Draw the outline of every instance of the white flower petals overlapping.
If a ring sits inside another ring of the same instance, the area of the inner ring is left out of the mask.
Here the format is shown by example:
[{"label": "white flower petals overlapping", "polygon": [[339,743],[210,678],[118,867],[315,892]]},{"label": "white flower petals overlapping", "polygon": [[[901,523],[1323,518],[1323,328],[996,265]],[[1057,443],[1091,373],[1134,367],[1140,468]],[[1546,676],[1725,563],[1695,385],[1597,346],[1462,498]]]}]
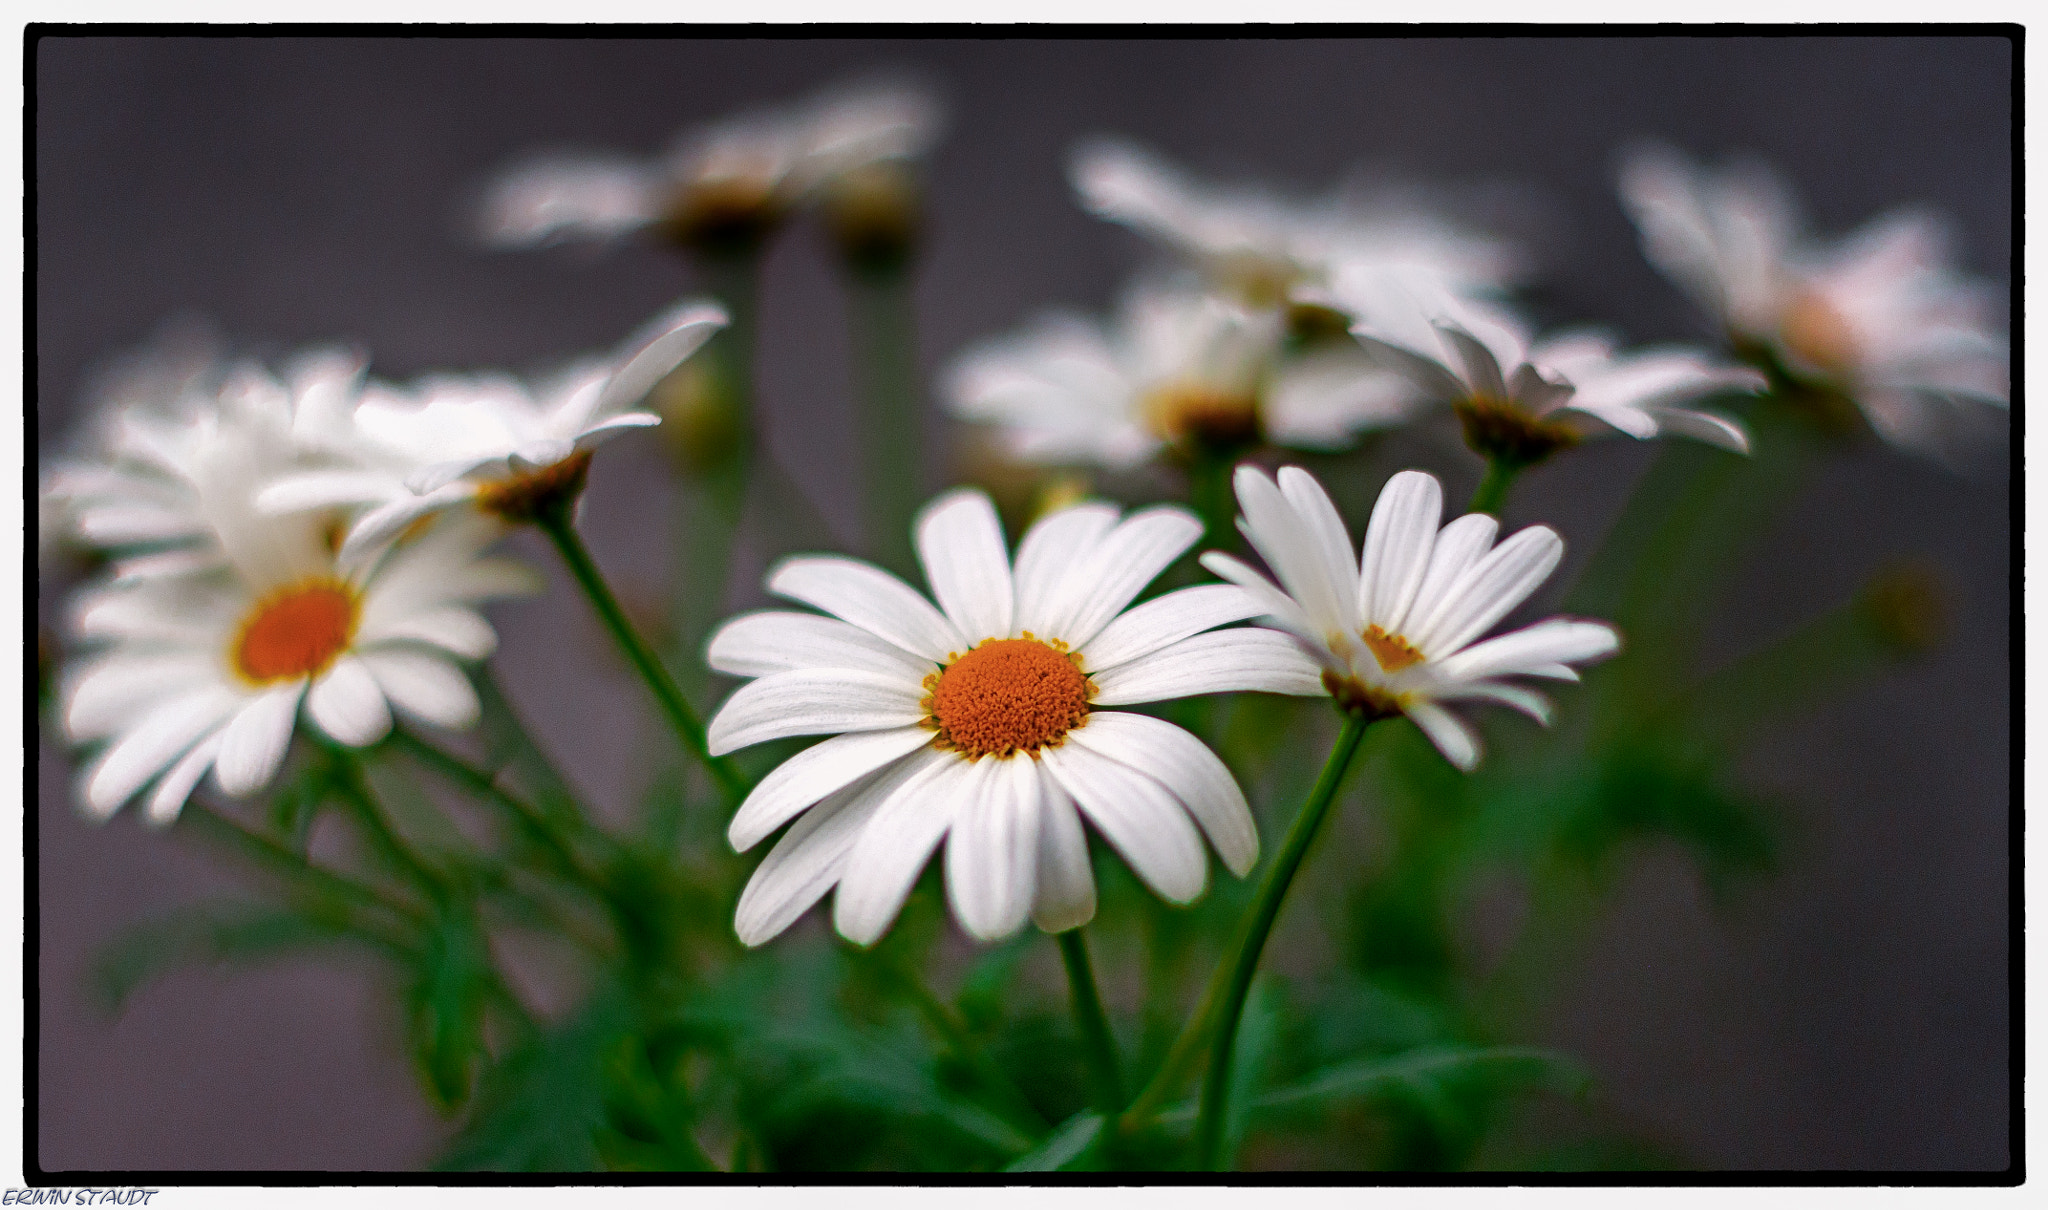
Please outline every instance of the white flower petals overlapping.
[{"label": "white flower petals overlapping", "polygon": [[1075,927],[1093,916],[1095,895],[1082,822],[1085,818],[1155,891],[1172,902],[1189,902],[1206,888],[1205,834],[1231,870],[1241,875],[1255,862],[1259,844],[1244,797],[1219,759],[1190,734],[1157,719],[1097,709],[1058,742],[1028,754],[974,758],[934,746],[920,706],[926,678],[985,640],[1031,637],[1066,643],[1098,688],[1097,707],[1222,691],[1316,692],[1319,667],[1288,639],[1258,628],[1212,629],[1262,613],[1260,600],[1229,584],[1182,589],[1130,609],[1129,602],[1199,538],[1200,523],[1179,508],[1144,508],[1124,517],[1101,503],[1084,503],[1043,518],[1025,535],[1012,562],[993,507],[979,491],[959,490],[936,499],[918,517],[915,542],[938,606],[900,581],[862,562],[838,557],[792,557],[770,572],[769,590],[833,616],[764,611],[732,618],[711,638],[706,657],[717,671],[754,679],[733,693],[708,724],[712,752],[723,753],[777,736],[831,734],[768,774],[740,805],[727,836],[743,852],[790,825],[756,871],[738,907],[736,931],[750,946],[773,938],[835,887],[834,924],[849,940],[871,944],[889,927],[920,870],[943,842],[948,899],[962,928],[979,939],[999,939],[1032,920],[1050,931]]},{"label": "white flower petals overlapping", "polygon": [[[1574,680],[1573,665],[1603,658],[1618,650],[1618,634],[1605,623],[1559,618],[1480,642],[1481,636],[1538,589],[1562,560],[1563,540],[1545,526],[1528,527],[1495,546],[1498,523],[1485,513],[1462,516],[1439,529],[1443,496],[1437,479],[1421,471],[1404,471],[1390,479],[1377,501],[1358,560],[1354,559],[1339,515],[1318,482],[1297,467],[1281,468],[1277,483],[1256,468],[1239,467],[1234,484],[1243,513],[1239,526],[1279,580],[1278,587],[1240,560],[1216,551],[1203,555],[1202,565],[1256,597],[1275,638],[1316,660],[1316,687],[1282,691],[1323,693],[1322,674],[1384,708],[1405,712],[1455,766],[1470,770],[1480,758],[1479,739],[1468,724],[1439,703],[1471,699],[1498,700],[1547,723],[1550,705],[1540,694],[1501,679],[1518,676]],[[1366,638],[1373,631],[1406,644],[1414,662],[1388,670]]]}]

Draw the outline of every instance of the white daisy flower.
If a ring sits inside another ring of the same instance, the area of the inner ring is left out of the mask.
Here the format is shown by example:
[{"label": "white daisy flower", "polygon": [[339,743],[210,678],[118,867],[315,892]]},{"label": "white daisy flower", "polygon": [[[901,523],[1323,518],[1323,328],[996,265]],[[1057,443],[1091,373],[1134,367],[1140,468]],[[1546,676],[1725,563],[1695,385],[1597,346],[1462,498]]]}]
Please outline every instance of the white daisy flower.
[{"label": "white daisy flower", "polygon": [[1254,627],[1204,633],[1261,612],[1260,603],[1228,584],[1185,588],[1127,610],[1129,602],[1198,538],[1202,526],[1185,510],[1155,506],[1121,519],[1112,506],[1086,502],[1049,515],[1028,530],[1012,564],[994,508],[980,491],[958,490],[929,503],[915,523],[917,549],[938,606],[889,574],[854,559],[812,555],[784,560],[767,578],[770,591],[830,613],[760,612],[731,619],[709,641],[711,667],[753,680],[729,697],[708,726],[714,754],[793,735],[833,735],[772,771],[741,804],[727,835],[742,852],[795,819],[750,880],[737,909],[736,931],[749,946],[774,938],[832,889],[837,931],[863,945],[885,933],[930,855],[944,840],[948,896],[961,927],[983,941],[1004,937],[1031,919],[1048,932],[1075,928],[1092,917],[1096,898],[1082,822],[1084,817],[1163,899],[1187,904],[1207,886],[1203,834],[1237,875],[1255,863],[1259,842],[1243,796],[1220,760],[1188,732],[1151,717],[1103,708],[1237,690],[1315,694],[1319,669],[1284,635]]},{"label": "white daisy flower", "polygon": [[1478,736],[1444,704],[1473,699],[1498,701],[1548,723],[1551,708],[1544,696],[1503,678],[1579,679],[1570,665],[1602,659],[1618,650],[1618,634],[1606,623],[1556,617],[1482,642],[1480,637],[1546,581],[1562,557],[1563,540],[1546,526],[1529,527],[1494,545],[1499,523],[1486,513],[1468,514],[1438,529],[1443,497],[1437,479],[1421,471],[1404,471],[1391,478],[1376,503],[1359,558],[1353,557],[1344,523],[1319,483],[1301,468],[1282,467],[1276,483],[1255,467],[1241,466],[1235,477],[1242,531],[1279,579],[1279,588],[1244,563],[1218,551],[1203,554],[1202,565],[1257,597],[1267,622],[1285,631],[1321,668],[1321,686],[1344,709],[1370,718],[1406,714],[1459,769],[1473,769],[1481,755]]},{"label": "white daisy flower", "polygon": [[64,724],[73,741],[108,741],[84,777],[82,797],[87,813],[103,820],[154,780],[146,815],[155,824],[172,821],[209,767],[225,793],[244,796],[270,782],[285,755],[300,709],[327,735],[348,746],[368,746],[389,731],[391,706],[427,722],[453,727],[473,724],[479,704],[455,660],[483,658],[495,645],[494,631],[473,606],[486,598],[538,589],[538,580],[519,563],[476,557],[498,530],[479,518],[437,525],[373,566],[343,567],[334,557],[330,534],[315,516],[280,518],[258,513],[249,499],[261,462],[257,442],[231,431],[196,454],[192,467],[198,498],[227,563],[212,573],[117,582],[83,596],[76,613],[76,631],[87,641],[113,644],[72,676],[64,697]]},{"label": "white daisy flower", "polygon": [[1405,381],[1370,363],[1356,346],[1283,357],[1281,318],[1206,292],[1167,286],[1143,285],[1126,294],[1114,330],[1069,314],[1050,315],[1021,333],[989,342],[962,354],[949,371],[944,388],[950,407],[960,418],[993,424],[1012,457],[1032,463],[1087,463],[1129,468],[1166,448],[1235,450],[1263,440],[1304,448],[1336,448],[1355,438],[1357,432],[1398,422],[1414,394]]},{"label": "white daisy flower", "polygon": [[68,539],[117,554],[116,578],[192,572],[221,566],[225,561],[197,480],[213,451],[227,440],[243,451],[247,472],[260,479],[288,473],[312,458],[332,453],[343,441],[361,383],[362,357],[339,349],[317,349],[293,358],[281,378],[257,363],[186,365],[130,378],[105,399],[94,418],[90,453],[61,462],[44,483],[42,509],[61,518]]},{"label": "white daisy flower", "polygon": [[1952,452],[1959,428],[1986,407],[2008,407],[2010,351],[1994,320],[1994,297],[1987,284],[1954,270],[1943,225],[1927,213],[1896,212],[1831,245],[1806,237],[1787,188],[1767,170],[1752,163],[1713,173],[1698,168],[1666,148],[1640,151],[1628,161],[1621,178],[1621,196],[1641,234],[1646,256],[1715,318],[1739,348],[1763,346],[1789,372],[1831,387],[1852,399],[1877,432],[1895,445],[1943,456]]},{"label": "white daisy flower", "polygon": [[479,229],[486,242],[518,248],[574,239],[609,239],[659,224],[678,240],[695,247],[742,246],[762,239],[791,210],[863,168],[909,161],[926,151],[939,132],[942,115],[926,94],[898,84],[832,91],[794,106],[749,112],[685,134],[666,155],[653,161],[585,155],[549,155],[532,158],[505,171],[488,190]]},{"label": "white daisy flower", "polygon": [[466,504],[507,520],[526,520],[541,497],[579,488],[594,446],[622,432],[661,423],[655,413],[631,409],[662,379],[726,323],[726,314],[714,304],[686,303],[654,321],[610,359],[589,359],[535,386],[505,374],[427,376],[408,390],[369,387],[349,418],[354,430],[343,462],[279,477],[256,497],[261,509],[278,515],[319,508],[368,506],[349,530],[341,551],[344,562],[363,558],[433,513]]},{"label": "white daisy flower", "polygon": [[1295,298],[1299,286],[1323,284],[1342,265],[1403,266],[1435,274],[1456,291],[1497,293],[1518,273],[1517,257],[1501,242],[1461,229],[1410,201],[1388,195],[1376,197],[1338,196],[1315,202],[1301,202],[1255,187],[1224,188],[1196,182],[1157,156],[1125,141],[1102,139],[1084,143],[1072,157],[1070,177],[1085,206],[1096,215],[1132,228],[1191,262],[1212,281],[1261,306]]},{"label": "white daisy flower", "polygon": [[1618,433],[1642,439],[1678,434],[1738,452],[1748,452],[1747,433],[1736,420],[1692,404],[1720,393],[1762,390],[1766,378],[1750,368],[1718,364],[1698,350],[1672,346],[1620,353],[1612,336],[1597,330],[1568,331],[1537,341],[1519,318],[1504,308],[1456,296],[1431,275],[1374,270],[1341,274],[1328,296],[1355,321],[1352,330],[1366,348],[1408,377],[1428,401],[1454,408],[1479,452],[1527,464],[1587,437]]}]

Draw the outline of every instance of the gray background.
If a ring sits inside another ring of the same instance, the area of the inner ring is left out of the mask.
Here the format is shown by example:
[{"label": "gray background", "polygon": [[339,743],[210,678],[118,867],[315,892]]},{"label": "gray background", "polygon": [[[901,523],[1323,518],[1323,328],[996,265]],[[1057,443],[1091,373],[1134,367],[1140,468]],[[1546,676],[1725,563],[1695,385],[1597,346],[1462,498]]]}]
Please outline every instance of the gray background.
[{"label": "gray background", "polygon": [[[1696,320],[1641,260],[1610,188],[1614,149],[1632,137],[1661,136],[1697,154],[1758,151],[1794,175],[1821,230],[1838,231],[1902,200],[1934,203],[1955,218],[1967,264],[2004,282],[2011,249],[2011,47],[1986,38],[1196,40],[1192,42],[333,40],[44,39],[35,49],[36,439],[46,453],[72,421],[91,368],[179,311],[207,315],[241,346],[275,350],[332,337],[362,342],[391,376],[438,366],[529,365],[612,344],[687,285],[670,260],[635,248],[602,257],[485,254],[456,238],[461,199],[495,164],[536,143],[652,152],[678,127],[879,65],[913,68],[945,93],[953,125],[929,172],[936,226],[920,283],[926,366],[1052,302],[1100,305],[1143,258],[1136,239],[1078,212],[1062,179],[1063,151],[1084,132],[1123,131],[1207,171],[1317,188],[1358,162],[1520,199],[1546,269],[1544,307],[1558,317],[1611,320],[1638,340],[1692,335]],[[1845,598],[1883,558],[1914,554],[1946,571],[1955,607],[1951,641],[1930,659],[1865,684],[1757,752],[1753,783],[1796,799],[1795,850],[1784,873],[1717,909],[1682,854],[1655,847],[1634,861],[1542,1033],[1589,1060],[1612,1111],[1705,1164],[1741,1167],[2004,1167],[2008,1156],[2010,486],[2000,472],[1970,481],[1877,449],[1830,464],[1728,594],[1715,632],[1746,648]],[[238,884],[233,870],[127,816],[95,829],[72,814],[67,759],[46,737],[39,756],[40,1076],[33,1135],[44,1168],[405,1168],[428,1160],[445,1129],[416,1092],[371,971],[293,962],[255,973],[183,972],[142,993],[118,1022],[96,1015],[78,985],[90,949],[144,913]],[[775,453],[839,516],[853,506],[843,304],[814,234],[799,229],[771,257],[761,376]],[[505,681],[595,800],[624,810],[639,700],[559,581],[549,596],[500,609]],[[587,512],[593,547],[629,590],[659,585],[664,554],[655,442],[625,442],[608,452]],[[1590,548],[1646,455],[1613,442],[1531,475],[1513,508]],[[1476,476],[1455,452],[1434,453],[1454,496]]]}]

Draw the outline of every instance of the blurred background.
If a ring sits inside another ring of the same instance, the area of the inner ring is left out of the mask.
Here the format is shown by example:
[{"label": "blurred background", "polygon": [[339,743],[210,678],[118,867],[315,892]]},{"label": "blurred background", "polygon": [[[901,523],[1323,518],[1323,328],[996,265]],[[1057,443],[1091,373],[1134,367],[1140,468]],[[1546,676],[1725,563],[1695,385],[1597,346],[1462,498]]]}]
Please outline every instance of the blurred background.
[{"label": "blurred background", "polygon": [[[518,255],[480,250],[463,239],[465,207],[490,171],[535,146],[656,153],[680,127],[879,69],[905,70],[940,93],[952,117],[927,173],[932,230],[918,273],[924,369],[1052,304],[1101,308],[1147,252],[1138,239],[1079,210],[1064,179],[1067,148],[1089,132],[1125,133],[1209,176],[1321,191],[1357,167],[1452,187],[1527,243],[1541,269],[1534,310],[1548,320],[1602,320],[1640,341],[1704,335],[1688,304],[1644,263],[1611,186],[1617,148],[1657,137],[1699,157],[1754,151],[1794,180],[1819,231],[1836,234],[1897,203],[1928,202],[1954,219],[1964,266],[2005,285],[2012,248],[2012,46],[1993,38],[1224,39],[1194,41],[408,40],[264,38],[43,38],[33,48],[35,437],[46,458],[78,417],[94,372],[180,314],[207,319],[238,349],[269,353],[336,338],[368,348],[381,376],[493,364],[529,369],[612,344],[693,285],[682,262],[645,245]],[[1907,557],[1939,569],[1949,602],[1947,639],[1934,653],[1855,688],[1754,750],[1744,780],[1786,805],[1780,871],[1716,897],[1676,845],[1650,844],[1632,855],[1532,1038],[1582,1057],[1605,1111],[1702,1167],[1998,1169],[2010,1162],[2010,483],[2001,469],[1969,480],[1878,447],[1825,463],[1716,607],[1715,636],[1748,650],[1849,597],[1885,561]],[[147,987],[111,1020],[83,986],[90,954],[126,923],[238,884],[238,871],[188,842],[144,830],[132,811],[97,829],[73,813],[66,754],[45,734],[38,762],[38,1077],[29,1111],[43,1169],[403,1169],[428,1162],[449,1130],[418,1093],[373,971],[308,959],[243,973],[183,970]],[[773,452],[849,542],[858,533],[844,301],[822,236],[803,224],[777,243],[767,268],[759,376]],[[499,608],[502,680],[589,799],[621,813],[638,785],[641,697],[550,560],[534,558],[557,581],[548,596]],[[667,561],[660,442],[626,439],[605,452],[584,512],[591,545],[624,591],[657,592]],[[1582,559],[1612,521],[1649,452],[1617,440],[1530,473],[1508,520],[1556,524]],[[1444,476],[1452,499],[1478,479],[1478,462],[1447,441],[1380,449],[1385,472],[1420,463]],[[758,564],[740,569],[735,606],[757,600]],[[40,617],[55,624],[63,585],[44,582]]]}]

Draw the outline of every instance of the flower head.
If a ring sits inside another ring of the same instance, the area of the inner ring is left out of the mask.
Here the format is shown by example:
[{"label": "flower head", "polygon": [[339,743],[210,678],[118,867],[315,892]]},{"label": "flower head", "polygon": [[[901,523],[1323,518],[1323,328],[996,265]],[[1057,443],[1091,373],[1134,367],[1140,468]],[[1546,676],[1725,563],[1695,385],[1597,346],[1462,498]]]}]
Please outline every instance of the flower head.
[{"label": "flower head", "polygon": [[1344,265],[1401,266],[1432,273],[1456,290],[1483,293],[1499,290],[1518,270],[1515,255],[1501,242],[1459,228],[1406,198],[1341,196],[1306,203],[1255,187],[1219,187],[1196,182],[1152,153],[1124,141],[1103,139],[1082,144],[1073,157],[1069,174],[1085,206],[1098,216],[1131,227],[1186,259],[1212,283],[1261,308],[1294,299],[1301,287],[1321,285]]},{"label": "flower head", "polygon": [[666,155],[652,162],[584,155],[544,155],[519,163],[499,176],[488,191],[479,228],[487,243],[528,247],[569,239],[608,239],[657,225],[686,246],[715,251],[757,245],[793,208],[820,199],[877,166],[899,165],[920,156],[937,136],[942,120],[936,104],[922,92],[896,84],[832,90],[797,105],[741,114],[684,134]]},{"label": "flower head", "polygon": [[343,744],[362,747],[381,738],[391,726],[391,708],[442,726],[469,726],[477,715],[477,699],[455,661],[482,658],[496,645],[493,629],[473,607],[487,598],[538,588],[529,570],[511,561],[478,557],[499,530],[478,518],[443,522],[373,563],[347,567],[336,561],[331,531],[315,513],[280,518],[257,511],[250,496],[261,483],[259,449],[232,432],[207,443],[192,459],[193,487],[220,563],[180,575],[130,578],[91,590],[79,600],[74,625],[82,641],[109,646],[72,671],[64,696],[64,725],[73,741],[107,741],[83,780],[82,799],[88,814],[103,819],[154,781],[147,817],[158,824],[173,820],[208,769],[229,795],[245,795],[270,782],[285,754],[301,709],[324,734]]},{"label": "flower head", "polygon": [[1546,526],[1526,528],[1494,546],[1499,522],[1484,513],[1468,514],[1438,529],[1443,497],[1437,479],[1421,471],[1403,471],[1390,480],[1378,498],[1359,557],[1353,559],[1343,521],[1319,483],[1299,467],[1281,468],[1277,484],[1258,469],[1244,465],[1235,475],[1242,531],[1278,578],[1279,588],[1241,561],[1216,551],[1202,555],[1202,565],[1257,597],[1266,622],[1286,632],[1320,666],[1322,687],[1346,710],[1372,717],[1406,714],[1461,770],[1475,767],[1480,753],[1477,735],[1444,704],[1473,698],[1502,702],[1547,723],[1551,707],[1542,695],[1505,678],[1578,679],[1571,665],[1603,658],[1618,650],[1618,634],[1606,623],[1555,618],[1481,642],[1483,635],[1539,587],[1562,559],[1563,540]]},{"label": "flower head", "polygon": [[658,415],[633,408],[655,384],[727,322],[716,305],[689,302],[656,319],[612,357],[587,360],[538,385],[504,374],[428,376],[408,389],[369,387],[348,417],[352,435],[329,462],[277,478],[257,499],[266,512],[287,513],[316,508],[367,506],[349,530],[341,552],[347,561],[364,557],[435,512],[467,505],[509,521],[529,520],[550,502],[575,496],[594,446],[624,431],[660,424]]},{"label": "flower head", "polygon": [[962,418],[994,424],[1013,456],[1028,462],[1131,466],[1165,450],[1238,450],[1263,441],[1308,448],[1340,447],[1363,429],[1395,423],[1413,395],[1403,380],[1372,365],[1353,344],[1290,355],[1283,347],[1284,328],[1278,316],[1205,291],[1144,284],[1127,294],[1113,330],[1068,314],[1049,316],[1023,332],[972,348],[953,365],[944,388],[952,408]]},{"label": "flower head", "polygon": [[1848,396],[1881,436],[1899,446],[1944,456],[1952,453],[1961,428],[1986,407],[2004,408],[2009,391],[2007,343],[1993,324],[1993,299],[1987,286],[1954,270],[1942,223],[1925,213],[1902,212],[1879,218],[1859,232],[1831,245],[1804,236],[1789,190],[1767,170],[1752,164],[1708,173],[1667,149],[1650,148],[1633,155],[1622,172],[1621,192],[1651,261],[1714,317],[1738,348],[1762,349],[1785,370]]},{"label": "flower head", "polygon": [[1620,353],[1611,335],[1591,330],[1569,331],[1539,340],[1507,309],[1457,296],[1430,275],[1376,270],[1342,274],[1329,292],[1336,305],[1354,317],[1353,332],[1367,348],[1408,377],[1427,400],[1456,410],[1475,450],[1525,465],[1588,436],[1619,432],[1642,440],[1669,434],[1690,437],[1738,452],[1748,452],[1747,434],[1736,421],[1692,404],[1719,393],[1761,390],[1766,380],[1753,369],[1716,363],[1697,349],[1666,348]]},{"label": "flower head", "polygon": [[980,491],[958,490],[931,502],[916,520],[916,546],[937,606],[898,579],[861,561],[824,555],[789,558],[769,574],[769,590],[832,615],[768,610],[732,618],[710,640],[707,659],[715,670],[752,679],[730,696],[708,725],[714,754],[792,735],[832,735],[771,772],[743,802],[727,834],[741,852],[795,820],[756,871],[740,901],[735,927],[750,946],[776,936],[835,887],[834,920],[841,935],[866,945],[886,932],[926,861],[944,841],[947,892],[960,926],[979,939],[1002,938],[1032,919],[1050,932],[1073,928],[1093,917],[1095,893],[1082,821],[1087,820],[1162,898],[1185,904],[1206,888],[1203,834],[1239,875],[1257,859],[1257,837],[1243,797],[1222,762],[1190,734],[1161,720],[1104,708],[1235,689],[1313,694],[1319,670],[1285,636],[1254,628],[1212,629],[1261,612],[1255,599],[1228,584],[1181,589],[1127,610],[1130,601],[1198,538],[1201,524],[1182,510],[1159,506],[1120,519],[1114,507],[1088,502],[1053,513],[1029,529],[1011,562],[994,508]]}]

